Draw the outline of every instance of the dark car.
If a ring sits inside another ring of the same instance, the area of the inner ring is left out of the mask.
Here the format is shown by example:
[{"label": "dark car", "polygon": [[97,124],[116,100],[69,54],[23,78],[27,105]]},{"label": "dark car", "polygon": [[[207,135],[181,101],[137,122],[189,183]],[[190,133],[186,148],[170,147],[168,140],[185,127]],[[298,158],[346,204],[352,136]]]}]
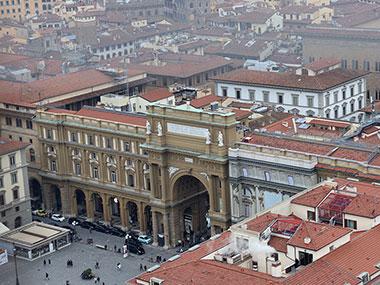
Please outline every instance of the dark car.
[{"label": "dark car", "polygon": [[79,225],[83,222],[82,221],[75,217],[72,217],[68,219],[68,223],[74,226]]},{"label": "dark car", "polygon": [[93,229],[96,231],[104,233],[110,233],[110,229],[106,226],[98,224],[93,224]]},{"label": "dark car", "polygon": [[90,222],[86,221],[83,221],[80,225],[80,227],[88,229],[92,228],[91,229],[95,228],[94,227],[94,224]]},{"label": "dark car", "polygon": [[125,235],[125,233],[124,233],[120,230],[116,228],[109,228],[110,232],[110,234],[120,237],[124,237]]},{"label": "dark car", "polygon": [[133,244],[130,243],[127,247],[128,251],[135,254],[140,255],[146,254],[145,253],[145,251],[143,247]]},{"label": "dark car", "polygon": [[125,245],[132,244],[136,246],[142,247],[142,243],[137,239],[133,238],[128,238],[130,239],[125,239]]}]

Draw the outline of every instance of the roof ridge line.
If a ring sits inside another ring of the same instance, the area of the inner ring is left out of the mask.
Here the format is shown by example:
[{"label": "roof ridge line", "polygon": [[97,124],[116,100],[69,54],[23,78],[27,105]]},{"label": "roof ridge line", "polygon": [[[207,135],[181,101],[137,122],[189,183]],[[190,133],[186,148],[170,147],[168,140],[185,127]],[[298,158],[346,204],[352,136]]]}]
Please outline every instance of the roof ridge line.
[{"label": "roof ridge line", "polygon": [[[347,272],[341,268],[335,265],[324,259],[324,256],[323,258],[322,256],[321,261],[323,261],[339,270],[340,271],[349,275],[357,279],[358,279],[357,276],[352,275],[351,273]],[[352,240],[348,241],[351,242],[351,241]],[[343,244],[342,246],[344,246]],[[332,252],[334,252],[333,250]]]}]

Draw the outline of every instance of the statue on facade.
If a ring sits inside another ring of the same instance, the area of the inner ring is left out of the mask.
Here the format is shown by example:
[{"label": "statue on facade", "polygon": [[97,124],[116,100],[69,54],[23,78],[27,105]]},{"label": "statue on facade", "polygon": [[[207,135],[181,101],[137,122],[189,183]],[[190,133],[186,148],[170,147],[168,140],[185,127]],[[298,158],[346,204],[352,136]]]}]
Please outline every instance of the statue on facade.
[{"label": "statue on facade", "polygon": [[151,126],[148,120],[146,123],[146,133],[147,135],[151,134]]},{"label": "statue on facade", "polygon": [[162,126],[160,122],[158,122],[157,126],[158,136],[162,136],[163,135],[162,130]]},{"label": "statue on facade", "polygon": [[207,145],[211,144],[211,134],[209,130],[207,130],[206,137],[206,143]]},{"label": "statue on facade", "polygon": [[223,140],[223,135],[221,131],[219,131],[218,138],[218,146],[223,146],[224,145]]}]

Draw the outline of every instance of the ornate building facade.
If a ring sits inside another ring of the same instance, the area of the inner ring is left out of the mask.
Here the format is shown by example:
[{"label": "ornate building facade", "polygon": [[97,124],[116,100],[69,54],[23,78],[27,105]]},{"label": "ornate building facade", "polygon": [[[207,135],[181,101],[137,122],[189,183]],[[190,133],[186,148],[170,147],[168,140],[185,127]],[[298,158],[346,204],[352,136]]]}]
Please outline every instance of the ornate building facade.
[{"label": "ornate building facade", "polygon": [[166,105],[151,104],[146,116],[115,112],[97,108],[84,107],[79,112],[55,109],[39,110],[35,120],[39,133],[41,154],[41,173],[45,207],[49,210],[61,210],[65,216],[86,215],[87,220],[102,220],[106,224],[118,225],[125,229],[138,225],[140,233],[153,233],[154,244],[158,244],[158,235],[164,236],[165,247],[174,246],[187,235],[206,233],[209,220],[212,233],[222,232],[230,226],[230,195],[228,177],[228,147],[234,144],[237,138],[236,127],[240,124],[235,119],[235,114],[229,111],[218,111],[210,112],[196,109],[190,106],[175,107]]}]

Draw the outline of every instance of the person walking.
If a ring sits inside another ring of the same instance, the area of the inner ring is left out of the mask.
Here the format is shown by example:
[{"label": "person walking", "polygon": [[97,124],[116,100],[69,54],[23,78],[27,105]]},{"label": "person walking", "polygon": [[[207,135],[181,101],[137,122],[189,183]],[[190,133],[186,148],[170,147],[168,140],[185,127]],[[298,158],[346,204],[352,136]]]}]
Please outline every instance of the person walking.
[{"label": "person walking", "polygon": [[51,280],[49,278],[49,274],[46,272],[45,276],[45,280]]},{"label": "person walking", "polygon": [[121,272],[121,264],[119,263],[118,262],[117,267],[119,272]]},{"label": "person walking", "polygon": [[143,271],[143,266],[141,262],[140,265],[140,271]]},{"label": "person walking", "polygon": [[98,261],[95,261],[95,269],[99,269],[99,265]]},{"label": "person walking", "polygon": [[49,258],[48,261],[49,265],[51,265],[51,260]]},{"label": "person walking", "polygon": [[147,271],[147,267],[148,266],[144,265],[144,271]]},{"label": "person walking", "polygon": [[46,260],[43,260],[43,264],[45,267],[46,263]]},{"label": "person walking", "polygon": [[98,275],[97,279],[97,281],[100,285],[100,277]]}]

